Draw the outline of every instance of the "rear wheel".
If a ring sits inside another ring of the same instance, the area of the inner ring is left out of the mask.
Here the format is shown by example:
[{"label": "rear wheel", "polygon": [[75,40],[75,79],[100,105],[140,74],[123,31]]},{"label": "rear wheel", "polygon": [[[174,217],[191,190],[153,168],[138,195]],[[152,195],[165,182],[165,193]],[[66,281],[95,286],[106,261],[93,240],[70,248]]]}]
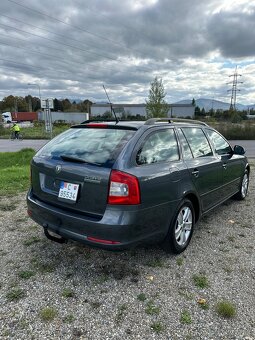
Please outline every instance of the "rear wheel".
[{"label": "rear wheel", "polygon": [[236,199],[243,200],[245,199],[248,193],[249,179],[249,175],[248,170],[245,170],[240,187],[239,192],[234,196]]},{"label": "rear wheel", "polygon": [[162,245],[164,249],[168,252],[179,253],[183,252],[187,247],[189,243],[193,233],[195,217],[194,209],[192,204],[190,200],[184,199],[180,205],[171,223],[168,234]]}]

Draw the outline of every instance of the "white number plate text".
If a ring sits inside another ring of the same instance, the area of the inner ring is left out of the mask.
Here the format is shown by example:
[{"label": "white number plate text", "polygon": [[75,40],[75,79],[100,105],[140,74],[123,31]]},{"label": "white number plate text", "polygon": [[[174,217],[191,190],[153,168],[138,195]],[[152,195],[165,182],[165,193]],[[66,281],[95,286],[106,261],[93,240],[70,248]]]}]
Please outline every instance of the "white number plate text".
[{"label": "white number plate text", "polygon": [[66,182],[61,182],[58,196],[59,198],[63,198],[68,200],[75,201],[77,200],[78,191],[79,187],[79,185]]}]

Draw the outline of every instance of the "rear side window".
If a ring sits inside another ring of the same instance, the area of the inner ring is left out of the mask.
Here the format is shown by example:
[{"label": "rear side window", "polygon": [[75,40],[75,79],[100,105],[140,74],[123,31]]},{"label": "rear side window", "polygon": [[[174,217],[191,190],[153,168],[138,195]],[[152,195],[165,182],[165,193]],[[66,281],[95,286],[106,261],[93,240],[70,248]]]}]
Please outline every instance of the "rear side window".
[{"label": "rear side window", "polygon": [[138,152],[136,157],[136,161],[138,165],[142,165],[162,162],[179,160],[179,156],[178,147],[174,131],[173,129],[167,129],[151,133],[145,140],[143,144]]},{"label": "rear side window", "polygon": [[202,129],[198,128],[183,128],[182,130],[189,144],[193,154],[194,158],[210,156],[214,155],[213,154],[212,150],[208,141]]},{"label": "rear side window", "polygon": [[47,144],[38,152],[36,156],[43,157],[47,157],[59,159],[63,158],[77,160],[104,166],[109,167],[113,164],[123,147],[132,137],[136,132],[133,130],[98,128],[72,128],[59,135]]}]

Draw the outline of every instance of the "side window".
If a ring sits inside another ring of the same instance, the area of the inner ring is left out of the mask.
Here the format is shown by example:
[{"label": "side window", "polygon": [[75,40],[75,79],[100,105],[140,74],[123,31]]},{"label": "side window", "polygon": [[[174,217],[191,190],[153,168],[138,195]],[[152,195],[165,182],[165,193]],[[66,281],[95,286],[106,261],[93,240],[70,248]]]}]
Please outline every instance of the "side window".
[{"label": "side window", "polygon": [[232,149],[228,142],[218,133],[215,131],[207,129],[206,131],[213,145],[214,145],[215,151],[218,155],[230,154],[232,151]]},{"label": "side window", "polygon": [[201,157],[212,156],[213,154],[212,150],[208,141],[202,129],[198,128],[183,128],[182,130],[189,144],[194,157],[195,158]]},{"label": "side window", "polygon": [[138,165],[142,165],[155,163],[167,161],[172,161],[179,160],[179,156],[178,147],[174,131],[173,129],[167,129],[151,133],[146,139],[138,152],[136,157],[136,161]]},{"label": "side window", "polygon": [[192,159],[193,159],[193,156],[189,145],[184,135],[182,130],[179,127],[178,129],[178,133],[181,144],[182,144],[183,158],[187,160]]}]

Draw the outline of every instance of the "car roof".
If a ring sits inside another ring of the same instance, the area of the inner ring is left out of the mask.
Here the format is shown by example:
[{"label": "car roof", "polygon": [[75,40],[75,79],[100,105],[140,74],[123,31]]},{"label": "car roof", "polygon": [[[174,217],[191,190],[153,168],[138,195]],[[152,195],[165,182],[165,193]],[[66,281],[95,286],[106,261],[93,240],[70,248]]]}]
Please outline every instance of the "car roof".
[{"label": "car roof", "polygon": [[142,127],[142,126],[146,127],[167,125],[178,126],[182,125],[185,126],[196,126],[196,125],[209,127],[206,123],[196,120],[189,119],[175,118],[152,118],[145,121],[127,120],[112,120],[94,119],[85,121],[80,124],[75,126],[76,127],[85,127],[87,124],[88,126],[93,124],[96,128],[96,125],[104,124],[108,126],[111,126],[111,128],[114,128],[114,126],[119,127],[127,127],[135,129],[138,129]]}]

